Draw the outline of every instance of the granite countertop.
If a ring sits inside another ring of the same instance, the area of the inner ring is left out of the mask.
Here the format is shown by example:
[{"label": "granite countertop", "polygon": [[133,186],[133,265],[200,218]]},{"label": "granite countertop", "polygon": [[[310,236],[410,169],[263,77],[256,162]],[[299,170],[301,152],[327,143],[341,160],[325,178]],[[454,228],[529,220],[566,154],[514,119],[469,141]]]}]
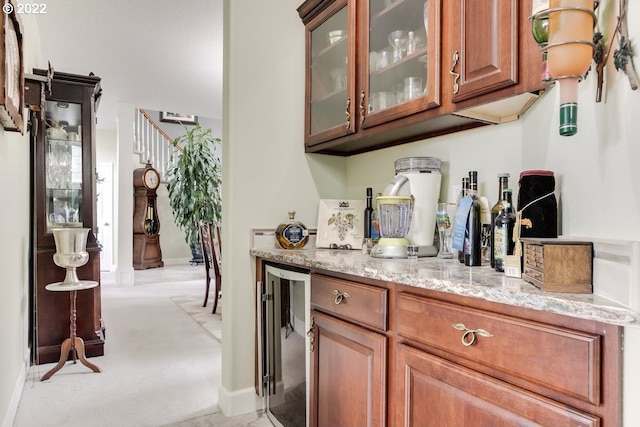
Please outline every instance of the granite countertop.
[{"label": "granite countertop", "polygon": [[358,277],[368,278],[470,297],[500,303],[618,325],[627,326],[640,326],[640,314],[624,306],[594,294],[581,294],[545,292],[521,279],[509,277],[494,271],[490,266],[474,267],[467,267],[459,263],[457,259],[443,260],[435,258],[422,258],[412,261],[405,259],[379,259],[364,255],[359,251],[320,249],[289,250],[265,248],[250,249],[251,255],[276,262],[282,262],[300,266],[348,274]]}]

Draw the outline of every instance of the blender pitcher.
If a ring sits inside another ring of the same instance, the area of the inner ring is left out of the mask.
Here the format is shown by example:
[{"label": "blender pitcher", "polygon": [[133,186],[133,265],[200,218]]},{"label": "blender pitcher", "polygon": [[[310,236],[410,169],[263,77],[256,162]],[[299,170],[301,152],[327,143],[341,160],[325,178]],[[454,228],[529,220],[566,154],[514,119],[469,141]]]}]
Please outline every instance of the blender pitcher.
[{"label": "blender pitcher", "polygon": [[414,202],[413,196],[380,196],[376,198],[378,213],[378,218],[381,236],[377,245],[372,248],[371,252],[371,256],[381,258],[407,258],[406,246],[411,243],[406,237],[409,231],[412,218]]}]

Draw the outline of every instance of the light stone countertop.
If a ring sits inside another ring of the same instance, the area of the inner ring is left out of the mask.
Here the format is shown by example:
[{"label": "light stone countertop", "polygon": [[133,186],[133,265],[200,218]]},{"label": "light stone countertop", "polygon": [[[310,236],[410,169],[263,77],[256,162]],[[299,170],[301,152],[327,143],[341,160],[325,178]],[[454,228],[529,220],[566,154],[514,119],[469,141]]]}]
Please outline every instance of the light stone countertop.
[{"label": "light stone countertop", "polygon": [[251,255],[275,262],[282,262],[304,267],[324,270],[395,283],[485,300],[505,304],[623,326],[640,326],[640,314],[626,307],[594,294],[583,294],[544,292],[521,279],[509,277],[494,271],[490,266],[474,267],[466,267],[456,259],[444,260],[433,258],[423,258],[413,261],[402,259],[397,260],[373,258],[358,251],[318,249],[288,250],[265,248],[250,249]]}]

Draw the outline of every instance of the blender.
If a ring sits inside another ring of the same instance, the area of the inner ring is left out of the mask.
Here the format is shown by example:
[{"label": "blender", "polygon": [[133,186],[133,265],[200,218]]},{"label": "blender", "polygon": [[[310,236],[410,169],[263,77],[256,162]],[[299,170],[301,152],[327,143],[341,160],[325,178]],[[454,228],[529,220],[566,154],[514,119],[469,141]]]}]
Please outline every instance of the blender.
[{"label": "blender", "polygon": [[376,198],[378,213],[378,217],[380,232],[380,238],[377,245],[374,246],[371,251],[371,256],[381,258],[407,258],[406,246],[411,243],[406,237],[411,223],[414,204],[414,198],[411,196],[388,196],[383,195]]},{"label": "blender", "polygon": [[441,182],[441,160],[434,157],[408,157],[396,160],[394,164],[396,175],[392,181],[386,186],[383,192],[383,196],[413,196],[413,210],[408,232],[405,233],[403,241],[395,241],[400,247],[395,249],[387,248],[383,251],[379,247],[377,255],[372,249],[372,256],[394,258],[406,257],[406,244],[418,245],[418,257],[437,256],[438,250],[433,243],[435,232],[436,214]]}]

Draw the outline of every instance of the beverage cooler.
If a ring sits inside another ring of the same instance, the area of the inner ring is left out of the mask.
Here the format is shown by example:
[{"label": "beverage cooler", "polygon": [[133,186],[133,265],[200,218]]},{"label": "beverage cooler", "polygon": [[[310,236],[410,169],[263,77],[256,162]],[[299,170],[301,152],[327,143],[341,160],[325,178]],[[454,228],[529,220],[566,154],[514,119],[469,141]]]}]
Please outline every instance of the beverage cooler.
[{"label": "beverage cooler", "polygon": [[262,392],[265,399],[265,406],[268,418],[277,426],[288,427],[308,426],[309,398],[309,388],[308,377],[310,362],[310,343],[305,334],[310,330],[310,271],[293,267],[266,263],[261,291],[257,297],[258,315],[258,332],[260,336],[258,373],[262,379]]}]

